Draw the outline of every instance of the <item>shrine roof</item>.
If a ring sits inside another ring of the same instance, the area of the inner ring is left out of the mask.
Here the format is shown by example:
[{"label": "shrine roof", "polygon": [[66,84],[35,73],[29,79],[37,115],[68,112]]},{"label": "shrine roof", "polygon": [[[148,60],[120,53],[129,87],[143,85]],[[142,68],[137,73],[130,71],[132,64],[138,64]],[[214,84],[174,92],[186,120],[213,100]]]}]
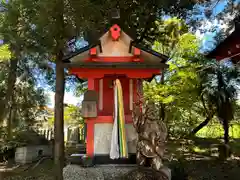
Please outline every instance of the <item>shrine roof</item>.
[{"label": "shrine roof", "polygon": [[224,40],[213,50],[205,57],[210,58],[215,58],[218,60],[222,60],[227,58],[231,58],[233,61],[237,59],[239,59],[240,55],[240,16],[238,16],[234,19],[235,23],[235,30]]},{"label": "shrine roof", "polygon": [[234,31],[223,41],[213,50],[206,56],[210,58],[215,58],[220,55],[222,54],[226,54],[226,55],[228,54],[228,50],[233,47],[237,45],[237,43],[240,43],[240,30],[236,30]]},{"label": "shrine roof", "polygon": [[96,68],[102,68],[106,69],[110,68],[112,69],[116,68],[133,69],[138,69],[151,68],[155,69],[156,68],[168,68],[168,65],[160,62],[150,63],[132,62],[125,63],[115,62],[108,62],[104,63],[98,62],[88,62],[86,63],[68,63],[64,66],[67,67],[85,68],[93,69]]},{"label": "shrine roof", "polygon": [[[158,62],[165,63],[169,58],[166,56],[140,44],[132,38],[134,36],[130,36],[124,31],[116,24],[115,24],[106,32],[94,43],[69,54],[64,57],[63,60],[64,63],[69,63],[76,62],[81,63],[85,61],[91,57],[90,52],[93,48],[95,53],[95,55],[100,58],[105,57],[109,58],[110,57],[131,57],[135,56],[135,49],[138,49],[138,57],[142,59],[147,59],[148,63],[154,62]],[[116,29],[120,28],[119,33]]]},{"label": "shrine roof", "polygon": [[63,61],[65,62],[69,62],[69,58],[70,60],[71,58],[76,56],[82,53],[90,50],[90,49],[95,47],[99,45],[100,43],[100,41],[96,42],[98,43],[94,43],[90,45],[88,45],[75,51],[68,54],[63,57]]},{"label": "shrine roof", "polygon": [[169,60],[169,57],[165,55],[153,50],[153,49],[148,48],[140,44],[138,44],[133,41],[132,43],[132,47],[133,46],[142,50],[155,56],[159,58],[163,59],[162,63],[166,63],[167,60]]},{"label": "shrine roof", "polygon": [[[166,62],[169,58],[169,57],[156,51],[155,51],[140,44],[138,44],[133,41],[132,40],[132,45],[130,45],[130,46],[138,48],[150,54],[152,54],[152,55],[157,57],[163,59],[162,63],[166,63]],[[89,45],[79,49],[76,51],[69,54],[65,56],[64,55],[63,61],[66,62],[71,62],[68,60],[82,53],[89,51],[90,49],[98,46],[100,42],[99,42],[91,45]]]}]

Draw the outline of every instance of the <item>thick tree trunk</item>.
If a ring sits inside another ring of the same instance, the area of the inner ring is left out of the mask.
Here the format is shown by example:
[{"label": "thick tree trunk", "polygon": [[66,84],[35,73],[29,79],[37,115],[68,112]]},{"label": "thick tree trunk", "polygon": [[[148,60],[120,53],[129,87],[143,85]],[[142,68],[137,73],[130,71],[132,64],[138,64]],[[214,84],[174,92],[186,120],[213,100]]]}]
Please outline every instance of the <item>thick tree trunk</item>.
[{"label": "thick tree trunk", "polygon": [[64,98],[64,88],[65,84],[64,73],[64,69],[62,65],[62,58],[63,56],[61,52],[59,52],[56,62],[56,84],[55,101],[55,105],[54,124],[54,141],[55,139],[54,146],[54,152],[55,172],[55,179],[58,180],[63,180],[63,170],[65,157],[64,152],[64,102],[63,104]]},{"label": "thick tree trunk", "polygon": [[205,120],[192,130],[191,135],[194,135],[205,126],[208,124],[213,117],[213,115],[209,116],[205,119]]},{"label": "thick tree trunk", "polygon": [[12,139],[12,134],[13,122],[15,118],[15,111],[16,113],[15,108],[16,108],[15,105],[15,101],[14,94],[12,94],[11,103],[11,105],[9,109],[9,115],[7,123],[7,136],[9,140]]},{"label": "thick tree trunk", "polygon": [[7,138],[10,140],[12,137],[12,129],[11,131],[12,127],[11,129],[12,125],[12,115],[13,117],[12,113],[13,115],[13,110],[12,105],[9,109],[9,115],[7,123]]},{"label": "thick tree trunk", "polygon": [[17,69],[18,59],[14,58],[10,60],[9,72],[7,82],[7,89],[4,101],[3,100],[0,104],[0,106],[2,113],[0,115],[0,121],[4,121],[4,120],[8,119],[7,123],[7,129],[11,131],[11,122],[8,121],[12,118],[6,118],[6,117],[9,113],[9,107],[13,94],[15,84],[16,80],[16,73]]},{"label": "thick tree trunk", "polygon": [[224,143],[227,144],[229,143],[229,125],[228,121],[224,119],[223,121],[224,135]]}]

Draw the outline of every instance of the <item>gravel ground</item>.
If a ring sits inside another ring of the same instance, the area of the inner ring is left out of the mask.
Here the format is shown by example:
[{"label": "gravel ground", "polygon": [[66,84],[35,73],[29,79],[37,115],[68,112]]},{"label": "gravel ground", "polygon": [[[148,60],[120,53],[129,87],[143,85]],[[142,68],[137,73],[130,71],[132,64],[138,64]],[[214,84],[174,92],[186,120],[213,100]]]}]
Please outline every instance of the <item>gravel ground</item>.
[{"label": "gravel ground", "polygon": [[[67,165],[63,170],[63,172],[64,180],[117,180],[119,176],[120,176],[135,168],[137,166],[119,165],[103,165],[89,168],[85,168],[81,167],[78,165],[74,165],[70,164],[72,165]],[[0,180],[54,180],[53,171],[53,162],[50,160],[46,160],[46,161],[39,165],[36,169],[32,170],[30,169],[26,171],[20,172],[16,172],[1,174],[0,172]]]},{"label": "gravel ground", "polygon": [[130,171],[135,168],[137,167],[135,166],[119,166],[114,165],[98,166],[90,168],[83,168],[77,165],[67,165],[64,169],[64,174],[63,172],[64,178],[64,180],[115,180],[119,178],[119,176],[120,176]]},{"label": "gravel ground", "polygon": [[[240,160],[231,160],[224,162],[215,161],[211,160],[193,160],[191,161],[186,161],[182,162],[182,165],[186,171],[189,177],[189,180],[239,180],[240,172]],[[117,176],[125,173],[133,169],[135,167],[105,166],[98,167],[92,168],[82,168],[77,165],[69,165],[64,168],[64,174],[65,180],[118,180]],[[53,163],[50,161],[46,161],[40,165],[34,170],[29,170],[22,173],[16,173],[8,174],[3,177],[0,172],[0,180],[54,180],[53,167]],[[171,168],[174,166],[168,166]]]},{"label": "gravel ground", "polygon": [[104,180],[104,177],[102,171],[98,169],[92,168],[81,168],[80,166],[76,165],[68,165],[64,168],[63,173],[64,180]]}]

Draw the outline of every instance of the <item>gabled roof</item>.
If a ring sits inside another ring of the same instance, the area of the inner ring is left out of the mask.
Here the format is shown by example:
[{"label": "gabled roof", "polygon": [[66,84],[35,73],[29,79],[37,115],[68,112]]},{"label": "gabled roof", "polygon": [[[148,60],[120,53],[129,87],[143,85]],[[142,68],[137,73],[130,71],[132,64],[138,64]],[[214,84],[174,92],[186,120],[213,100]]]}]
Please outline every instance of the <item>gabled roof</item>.
[{"label": "gabled roof", "polygon": [[100,43],[100,41],[96,42],[98,43],[94,43],[92,44],[79,49],[77,51],[73,52],[70,53],[63,57],[63,62],[71,62],[68,60],[75,56],[77,56],[77,55],[87,51],[90,50],[90,49],[95,47],[99,45]]},{"label": "gabled roof", "polygon": [[[166,56],[153,50],[146,47],[138,43],[132,37],[134,36],[131,36],[128,34],[122,28],[122,32],[128,36],[131,40],[129,44],[129,53],[131,53],[132,47],[135,47],[139,49],[146,53],[156,57],[159,58],[160,62],[165,63],[169,58]],[[107,32],[103,32],[105,33],[101,36],[100,37],[97,42],[80,49],[75,52],[73,52],[67,55],[63,58],[63,60],[65,63],[69,63],[71,58],[75,58],[74,57],[86,52],[88,52],[91,48],[98,47],[101,49],[102,47],[100,39],[108,32],[110,31],[108,30]],[[86,57],[86,54],[85,55]]]},{"label": "gabled roof", "polygon": [[164,63],[168,62],[166,61],[169,60],[169,57],[165,55],[153,50],[146,47],[140,44],[138,44],[133,41],[132,43],[132,47],[133,46],[142,50],[159,58],[163,59],[163,63]]},{"label": "gabled roof", "polygon": [[222,60],[227,58],[231,58],[233,62],[234,61],[239,61],[240,57],[240,15],[234,19],[235,25],[235,30],[223,41],[213,50],[205,57],[210,58],[214,58],[218,60]]},{"label": "gabled roof", "polygon": [[[236,30],[233,32],[223,41],[213,50],[206,56],[209,58],[216,58],[218,56],[224,56],[224,55],[228,56],[228,50],[229,52],[230,48],[234,48],[232,47],[237,45],[238,42],[240,45],[240,30]],[[240,47],[239,50],[240,52]]]}]

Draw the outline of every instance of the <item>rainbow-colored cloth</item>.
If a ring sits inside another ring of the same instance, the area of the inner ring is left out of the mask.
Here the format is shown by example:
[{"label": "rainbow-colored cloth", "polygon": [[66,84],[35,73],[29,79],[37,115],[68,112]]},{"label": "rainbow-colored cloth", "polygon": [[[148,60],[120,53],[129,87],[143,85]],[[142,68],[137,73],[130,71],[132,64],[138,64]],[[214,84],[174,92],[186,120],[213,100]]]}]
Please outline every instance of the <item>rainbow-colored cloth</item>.
[{"label": "rainbow-colored cloth", "polygon": [[111,144],[110,157],[112,159],[124,158],[128,158],[128,151],[126,138],[125,123],[124,107],[123,100],[123,93],[121,83],[119,79],[116,79],[115,83],[114,84],[114,123],[113,127]]}]

